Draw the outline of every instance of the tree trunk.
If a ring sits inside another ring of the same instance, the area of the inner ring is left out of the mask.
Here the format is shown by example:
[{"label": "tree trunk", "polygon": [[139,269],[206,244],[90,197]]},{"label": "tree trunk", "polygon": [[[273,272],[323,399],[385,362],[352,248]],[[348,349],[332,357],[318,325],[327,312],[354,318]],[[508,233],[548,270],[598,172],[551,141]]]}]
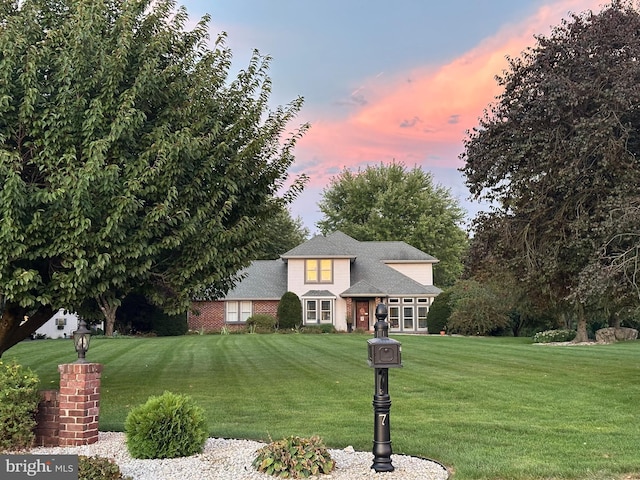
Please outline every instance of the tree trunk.
[{"label": "tree trunk", "polygon": [[587,331],[587,327],[586,329],[587,324],[583,306],[580,303],[577,308],[577,314],[578,318],[577,327],[577,332],[576,336],[573,341],[573,343],[580,343],[589,341]]},{"label": "tree trunk", "polygon": [[621,327],[621,323],[620,319],[618,315],[614,313],[611,313],[609,317],[609,321],[608,322],[609,326],[617,329]]},{"label": "tree trunk", "polygon": [[112,295],[108,294],[95,297],[99,307],[105,318],[105,326],[104,330],[105,336],[113,337],[116,318],[116,312],[121,302]]},{"label": "tree trunk", "polygon": [[570,330],[572,327],[572,320],[570,316],[565,313],[567,312],[561,312],[559,315],[564,329]]},{"label": "tree trunk", "polygon": [[512,332],[514,337],[519,337],[521,330],[523,327],[525,322],[523,318],[523,315],[518,314],[516,319],[514,320],[513,316],[509,316],[511,317],[512,327]]},{"label": "tree trunk", "polygon": [[54,314],[53,309],[49,306],[41,306],[32,316],[26,317],[27,310],[16,304],[7,301],[3,306],[0,319],[0,356],[10,348],[23,340],[27,338],[48,321]]}]

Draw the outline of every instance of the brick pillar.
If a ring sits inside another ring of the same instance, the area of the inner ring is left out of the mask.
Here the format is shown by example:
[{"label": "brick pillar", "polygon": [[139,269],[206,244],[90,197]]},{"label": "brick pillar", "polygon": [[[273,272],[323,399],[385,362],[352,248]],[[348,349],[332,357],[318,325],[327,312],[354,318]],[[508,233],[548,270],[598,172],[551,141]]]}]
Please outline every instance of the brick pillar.
[{"label": "brick pillar", "polygon": [[35,446],[54,447],[59,445],[59,394],[57,390],[44,390],[39,392],[41,397],[36,416],[36,426],[34,431],[35,435]]},{"label": "brick pillar", "polygon": [[60,388],[59,399],[60,419],[59,446],[75,446],[92,444],[98,441],[98,429],[100,386],[100,379],[103,365],[95,363],[74,363],[59,365],[60,377]]}]

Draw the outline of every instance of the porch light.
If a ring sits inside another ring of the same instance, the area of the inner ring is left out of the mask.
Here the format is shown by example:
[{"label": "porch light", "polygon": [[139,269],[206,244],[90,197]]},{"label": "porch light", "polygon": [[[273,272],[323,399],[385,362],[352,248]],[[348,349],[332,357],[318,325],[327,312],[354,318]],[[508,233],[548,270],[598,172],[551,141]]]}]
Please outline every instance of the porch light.
[{"label": "porch light", "polygon": [[86,323],[83,319],[80,319],[77,330],[73,332],[73,338],[75,349],[78,355],[78,359],[75,363],[87,363],[85,359],[85,355],[89,348],[90,339],[91,335],[91,331],[87,328]]}]

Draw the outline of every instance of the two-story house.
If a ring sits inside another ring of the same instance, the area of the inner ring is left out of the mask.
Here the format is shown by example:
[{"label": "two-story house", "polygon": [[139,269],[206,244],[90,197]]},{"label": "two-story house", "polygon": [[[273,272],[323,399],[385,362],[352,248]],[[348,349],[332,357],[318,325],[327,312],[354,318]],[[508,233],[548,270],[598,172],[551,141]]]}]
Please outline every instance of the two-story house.
[{"label": "two-story house", "polygon": [[372,330],[376,320],[374,315],[376,303],[382,301],[388,305],[388,319],[390,331],[418,333],[427,331],[427,315],[430,305],[441,290],[433,284],[433,266],[439,260],[401,241],[380,241],[360,242],[338,231],[326,236],[316,236],[282,255],[279,260],[255,261],[243,272],[243,280],[223,298],[216,301],[193,301],[193,313],[189,313],[189,328],[193,330],[216,331],[224,327],[242,327],[251,315],[262,313],[276,316],[279,300],[286,291],[294,292],[301,299],[303,310],[302,325],[333,324],[338,331],[347,331],[353,328]]}]

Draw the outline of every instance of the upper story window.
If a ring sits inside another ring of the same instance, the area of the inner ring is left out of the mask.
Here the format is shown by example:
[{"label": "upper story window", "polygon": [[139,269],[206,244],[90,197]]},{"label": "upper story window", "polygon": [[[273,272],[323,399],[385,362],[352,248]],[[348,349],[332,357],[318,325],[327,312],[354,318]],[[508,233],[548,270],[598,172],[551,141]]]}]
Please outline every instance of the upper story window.
[{"label": "upper story window", "polygon": [[305,262],[305,283],[333,283],[333,259],[307,259]]}]

